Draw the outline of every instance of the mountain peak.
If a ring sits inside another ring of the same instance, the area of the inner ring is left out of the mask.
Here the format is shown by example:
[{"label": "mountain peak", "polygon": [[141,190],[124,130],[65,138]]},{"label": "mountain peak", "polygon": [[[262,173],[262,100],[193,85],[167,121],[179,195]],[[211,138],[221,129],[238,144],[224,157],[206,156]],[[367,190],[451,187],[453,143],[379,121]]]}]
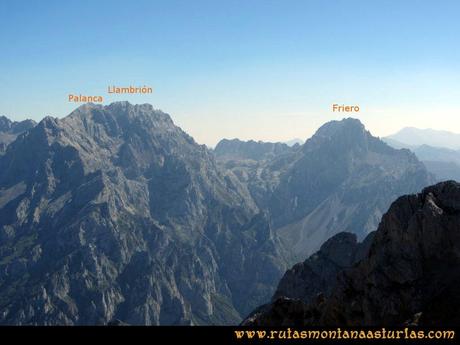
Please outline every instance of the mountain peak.
[{"label": "mountain peak", "polygon": [[127,101],[118,101],[105,105],[92,103],[90,102],[83,104],[74,110],[69,116],[75,113],[79,113],[86,112],[94,110],[113,111],[117,111],[130,112],[128,111],[138,112],[142,111],[147,112],[155,112],[164,113],[160,110],[154,109],[152,105],[148,103],[138,104],[133,104]]},{"label": "mountain peak", "polygon": [[97,104],[89,102],[83,104],[74,110],[69,116],[75,113],[79,113],[91,111],[95,110],[116,111],[125,111],[123,112],[132,111],[137,111],[141,110],[146,111],[159,111],[154,109],[152,105],[147,103],[141,104],[132,104],[127,101],[117,101],[111,103],[107,105]]},{"label": "mountain peak", "polygon": [[5,131],[11,128],[12,121],[5,116],[0,116],[0,131]]},{"label": "mountain peak", "polygon": [[323,145],[336,148],[343,152],[355,149],[361,149],[368,150],[372,147],[380,151],[385,151],[388,149],[387,145],[382,142],[377,138],[373,137],[365,128],[363,124],[358,119],[352,118],[343,118],[345,119],[331,121],[326,123],[318,129],[314,135],[304,143],[303,151],[309,151]]},{"label": "mountain peak", "polygon": [[99,104],[87,103],[79,107],[69,115],[61,120],[63,125],[78,126],[88,128],[90,123],[100,126],[101,125],[111,131],[123,132],[125,128],[132,124],[141,125],[148,129],[159,127],[172,129],[175,126],[170,116],[162,111],[154,108],[151,104],[132,104],[126,101],[112,103],[104,106]]},{"label": "mountain peak", "polygon": [[365,129],[364,125],[358,119],[352,118],[345,118],[341,120],[334,120],[326,123],[319,128],[315,134],[315,135],[319,136],[323,136],[330,137],[335,136],[340,133],[349,133],[353,134],[360,133],[364,133]]}]

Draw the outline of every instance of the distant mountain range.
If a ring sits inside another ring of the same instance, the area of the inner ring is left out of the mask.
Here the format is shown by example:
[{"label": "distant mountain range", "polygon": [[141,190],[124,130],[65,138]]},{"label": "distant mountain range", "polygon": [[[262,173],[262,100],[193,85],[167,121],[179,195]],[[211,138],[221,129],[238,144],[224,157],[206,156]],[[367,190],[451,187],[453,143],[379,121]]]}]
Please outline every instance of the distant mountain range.
[{"label": "distant mountain range", "polygon": [[114,320],[130,324],[235,324],[256,307],[269,301],[287,267],[317,251],[326,240],[339,232],[347,231],[362,239],[377,228],[381,216],[397,196],[418,191],[434,181],[425,167],[411,151],[394,149],[370,134],[358,120],[348,119],[326,123],[302,145],[224,140],[212,151],[201,145],[174,124],[170,116],[148,105],[132,105],[126,102],[119,102],[106,106],[88,104],[80,107],[63,119],[47,117],[10,141],[0,159],[0,324],[107,324]]},{"label": "distant mountain range", "polygon": [[460,134],[453,133],[445,131],[440,131],[429,129],[405,128],[395,134],[381,139],[394,148],[407,148],[414,152],[417,156],[425,165],[429,171],[435,175],[438,181],[451,180],[455,180],[460,181],[460,145]]},{"label": "distant mountain range", "polygon": [[299,145],[303,145],[305,142],[306,141],[298,138],[294,138],[296,139],[292,139],[283,143],[287,144],[289,146],[293,146],[297,144]]},{"label": "distant mountain range", "polygon": [[406,127],[392,135],[387,136],[386,139],[390,139],[403,145],[403,147],[407,147],[406,145],[414,147],[415,146],[427,145],[429,146],[447,148],[455,150],[460,149],[460,134],[454,133],[448,131],[429,129],[420,129],[412,127]]},{"label": "distant mountain range", "polygon": [[283,143],[275,143],[258,141],[258,142],[252,140],[248,141],[243,141],[236,139],[229,140],[227,139],[222,139],[217,145],[214,150],[214,154],[221,160],[243,160],[248,159],[258,161],[269,159],[273,158],[281,154],[291,150],[291,146]]}]

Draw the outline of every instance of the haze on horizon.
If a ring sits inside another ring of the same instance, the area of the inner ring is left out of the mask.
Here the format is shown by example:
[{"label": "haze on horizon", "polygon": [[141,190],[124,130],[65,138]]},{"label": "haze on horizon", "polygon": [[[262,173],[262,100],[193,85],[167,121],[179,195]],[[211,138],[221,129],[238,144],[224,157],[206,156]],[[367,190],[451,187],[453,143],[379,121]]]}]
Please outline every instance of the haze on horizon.
[{"label": "haze on horizon", "polygon": [[[366,1],[228,1],[135,1],[129,3],[122,1],[58,1],[34,2],[5,0],[0,3],[0,114],[15,120],[30,118],[38,121],[46,115],[64,117],[79,105],[66,101],[69,93],[105,96],[105,104],[125,99],[133,103],[148,103],[170,114],[175,122],[202,144],[214,146],[222,137],[271,141],[284,141],[296,138],[306,139],[325,122],[346,117],[358,117],[374,135],[385,136],[407,126],[448,130],[460,134],[460,49],[458,45],[460,4],[456,1],[388,1],[379,3]],[[155,92],[147,95],[107,95],[106,90],[110,85],[127,86],[152,86]],[[333,103],[361,106],[360,113],[332,113]]]}]

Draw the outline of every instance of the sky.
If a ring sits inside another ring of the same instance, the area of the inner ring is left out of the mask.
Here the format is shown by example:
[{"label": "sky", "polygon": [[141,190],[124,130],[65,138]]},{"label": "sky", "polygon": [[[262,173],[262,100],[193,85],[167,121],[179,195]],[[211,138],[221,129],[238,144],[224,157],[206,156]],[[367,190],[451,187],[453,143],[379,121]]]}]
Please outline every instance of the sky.
[{"label": "sky", "polygon": [[[222,138],[233,138],[278,141],[310,137],[319,126],[328,121],[345,117],[358,117],[375,136],[386,136],[406,126],[451,130],[460,134],[460,1],[438,1],[278,0],[244,0],[86,1],[42,1],[0,0],[0,114],[15,120],[30,118],[39,120],[45,116],[64,117],[80,104],[68,102],[68,94],[102,95],[106,104],[121,100],[149,104],[170,114],[176,124],[193,136],[198,143],[213,146]],[[111,86],[151,86],[155,91],[145,95],[108,95],[107,88]],[[360,113],[332,113],[332,104],[359,105]]]}]

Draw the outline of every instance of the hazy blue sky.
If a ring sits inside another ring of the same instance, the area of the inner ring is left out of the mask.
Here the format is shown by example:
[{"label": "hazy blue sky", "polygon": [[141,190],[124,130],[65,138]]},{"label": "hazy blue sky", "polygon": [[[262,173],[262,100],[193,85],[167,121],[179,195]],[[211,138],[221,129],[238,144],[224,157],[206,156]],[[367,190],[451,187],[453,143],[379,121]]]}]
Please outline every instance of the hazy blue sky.
[{"label": "hazy blue sky", "polygon": [[[212,145],[222,137],[267,140],[287,140],[295,137],[306,138],[323,122],[348,116],[331,112],[332,103],[358,104],[362,111],[356,116],[376,135],[386,135],[404,126],[430,127],[460,132],[460,1],[355,1],[309,0],[297,1],[223,1],[19,1],[0,0],[0,113],[15,119],[30,117],[38,120],[47,115],[63,117],[77,106],[66,101],[69,93],[102,94],[108,102],[126,99],[133,103],[149,103],[171,114],[174,121],[201,143]],[[106,88],[111,85],[148,85],[154,88],[153,95],[108,97]]]}]

